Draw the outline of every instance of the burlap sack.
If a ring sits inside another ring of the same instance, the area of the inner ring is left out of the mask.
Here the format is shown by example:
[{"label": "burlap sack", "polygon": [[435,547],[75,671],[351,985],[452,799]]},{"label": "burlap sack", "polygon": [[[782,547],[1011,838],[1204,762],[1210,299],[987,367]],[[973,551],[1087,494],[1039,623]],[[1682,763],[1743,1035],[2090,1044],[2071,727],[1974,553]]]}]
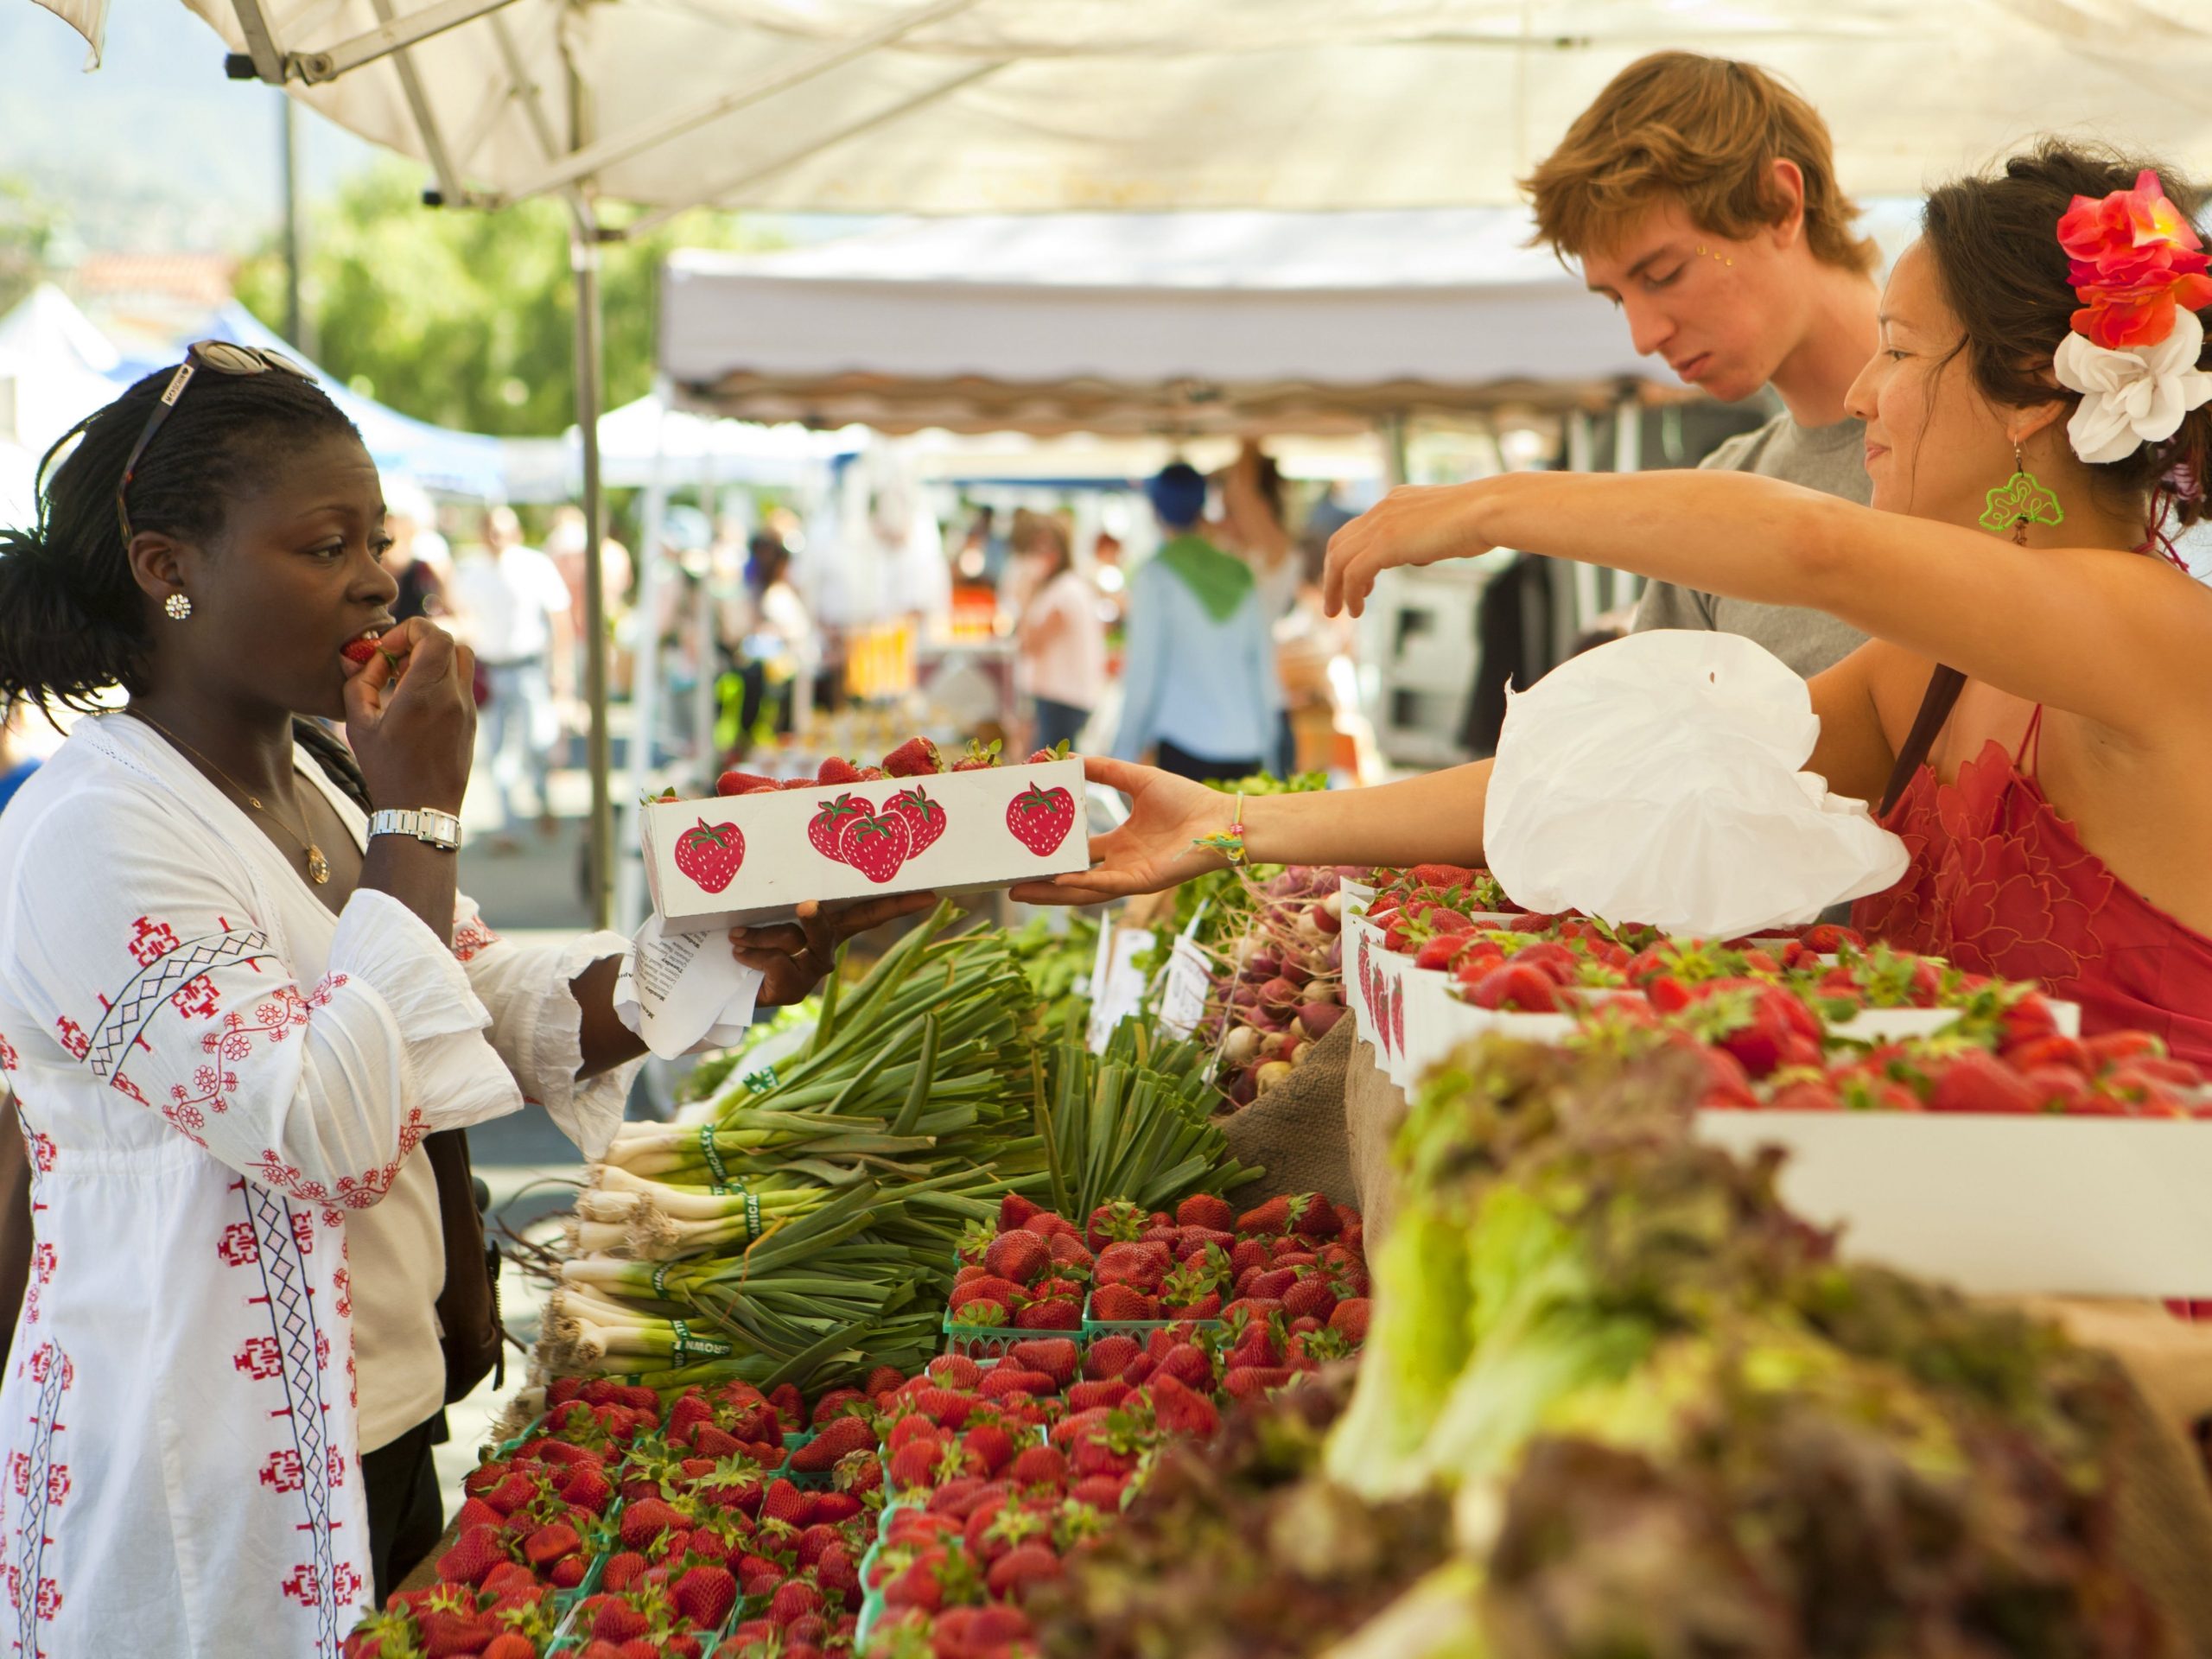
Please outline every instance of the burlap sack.
[{"label": "burlap sack", "polygon": [[1371,1257],[1393,1221],[1397,1189],[1392,1163],[1393,1147],[1408,1109],[1407,1097],[1382,1070],[1376,1051],[1370,1043],[1353,1042],[1345,1091],[1344,1115],[1352,1185],[1357,1196],[1351,1199],[1364,1217],[1366,1249]]},{"label": "burlap sack", "polygon": [[1275,1195],[1320,1192],[1333,1203],[1358,1205],[1346,1141],[1346,1077],[1354,1045],[1353,1021],[1345,1016],[1313,1048],[1289,1078],[1227,1119],[1224,1126],[1230,1154],[1242,1163],[1264,1172],[1232,1195],[1240,1205],[1253,1205]]}]

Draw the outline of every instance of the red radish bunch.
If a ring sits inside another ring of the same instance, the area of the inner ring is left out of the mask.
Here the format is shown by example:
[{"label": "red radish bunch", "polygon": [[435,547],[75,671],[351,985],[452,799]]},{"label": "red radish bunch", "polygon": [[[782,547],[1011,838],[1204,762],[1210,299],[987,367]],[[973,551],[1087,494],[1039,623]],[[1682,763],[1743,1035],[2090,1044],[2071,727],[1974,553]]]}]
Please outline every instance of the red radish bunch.
[{"label": "red radish bunch", "polygon": [[1217,1083],[1233,1108],[1240,1108],[1281,1083],[1344,1014],[1340,938],[1344,903],[1339,873],[1332,868],[1293,866],[1268,882],[1250,887],[1255,904],[1245,933],[1227,948],[1225,961],[1210,988],[1206,1016],[1198,1027],[1198,1038],[1217,1048]]}]

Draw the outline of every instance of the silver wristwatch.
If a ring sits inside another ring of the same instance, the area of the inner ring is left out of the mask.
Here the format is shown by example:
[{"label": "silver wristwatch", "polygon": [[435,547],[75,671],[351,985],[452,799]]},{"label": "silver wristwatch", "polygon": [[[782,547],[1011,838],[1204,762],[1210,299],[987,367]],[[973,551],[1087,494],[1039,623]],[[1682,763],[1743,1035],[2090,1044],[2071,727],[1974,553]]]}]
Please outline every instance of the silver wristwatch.
[{"label": "silver wristwatch", "polygon": [[381,810],[370,816],[366,830],[371,839],[385,834],[410,836],[441,850],[454,852],[461,847],[461,821],[453,814],[432,809]]}]

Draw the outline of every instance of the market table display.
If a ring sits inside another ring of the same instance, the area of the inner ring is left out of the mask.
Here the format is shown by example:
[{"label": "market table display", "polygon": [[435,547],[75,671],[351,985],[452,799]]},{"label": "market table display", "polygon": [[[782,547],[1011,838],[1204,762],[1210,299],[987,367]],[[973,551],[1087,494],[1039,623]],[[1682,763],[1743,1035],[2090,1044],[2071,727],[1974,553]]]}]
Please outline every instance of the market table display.
[{"label": "market table display", "polygon": [[[2031,1628],[2084,1656],[2212,1652],[2212,1502],[2192,1443],[2209,1338],[2144,1304],[1975,1301],[1898,1272],[1940,1263],[1871,1261],[1790,1205],[1794,1164],[1754,1150],[1801,1117],[1830,1125],[2201,1130],[2202,1084],[2145,1040],[2075,1037],[2034,988],[1984,982],[1832,932],[1716,944],[1515,912],[1479,871],[1249,871],[1206,879],[1146,918],[1147,996],[1091,1043],[1071,963],[1111,952],[1090,931],[957,926],[948,906],[785,1030],[701,1067],[682,1122],[628,1127],[581,1194],[535,1371],[435,1559],[348,1647],[355,1659],[429,1653],[796,1659],[848,1651],[886,1656],[1580,1655],[1621,1639],[1856,1654],[1878,1630],[1910,1628],[1905,1653]],[[1415,974],[1446,982],[1413,1099],[1388,1075]]]}]

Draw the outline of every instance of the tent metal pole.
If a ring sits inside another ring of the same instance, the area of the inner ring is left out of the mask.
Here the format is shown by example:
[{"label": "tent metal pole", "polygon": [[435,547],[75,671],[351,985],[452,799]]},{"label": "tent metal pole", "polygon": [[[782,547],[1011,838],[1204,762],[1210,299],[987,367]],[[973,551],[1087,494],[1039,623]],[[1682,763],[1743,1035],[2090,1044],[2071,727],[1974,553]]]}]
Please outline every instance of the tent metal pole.
[{"label": "tent metal pole", "polygon": [[379,7],[380,25],[322,50],[289,54],[286,64],[304,83],[314,84],[329,81],[357,67],[378,60],[512,3],[513,0],[440,0],[400,20],[392,17]]},{"label": "tent metal pole", "polygon": [[581,146],[540,174],[500,194],[498,200],[502,204],[553,191],[631,158],[685,133],[823,75],[915,31],[970,9],[978,0],[931,0],[931,3],[894,16],[880,24],[791,64],[765,71],[723,93],[610,138]]},{"label": "tent metal pole", "polygon": [[719,637],[715,583],[715,555],[720,542],[719,480],[715,454],[710,440],[701,459],[700,498],[707,520],[708,546],[697,588],[698,611],[694,619],[694,643],[696,669],[693,689],[691,720],[696,747],[695,775],[701,788],[707,788],[720,772],[714,734],[717,712],[715,645]]},{"label": "tent metal pole", "polygon": [[587,752],[592,791],[588,859],[593,927],[603,929],[610,925],[613,830],[610,783],[611,748],[608,728],[606,618],[603,550],[606,524],[598,430],[601,391],[603,322],[600,280],[601,253],[595,214],[588,200],[572,201],[571,258],[575,286],[575,380],[582,460],[582,505],[586,524],[585,593],[585,671],[589,722]]},{"label": "tent metal pole", "polygon": [[[1634,388],[1624,386],[1616,406],[1614,471],[1623,474],[1642,471],[1643,452],[1643,402]],[[1637,596],[1643,586],[1642,579],[1625,572],[1608,569],[1606,574],[1610,605],[1618,606]]]},{"label": "tent metal pole", "polygon": [[632,731],[628,760],[629,786],[622,810],[623,836],[616,927],[628,934],[643,920],[642,869],[637,832],[639,803],[649,791],[656,749],[661,675],[659,607],[664,582],[663,552],[667,493],[667,422],[673,390],[663,377],[656,379],[655,396],[659,404],[654,453],[644,504],[637,558],[638,584],[633,612],[636,621],[632,686]]},{"label": "tent metal pole", "polygon": [[247,47],[254,77],[281,88],[286,78],[287,60],[272,24],[263,10],[261,0],[232,0],[232,6]]},{"label": "tent metal pole", "polygon": [[[468,200],[468,194],[451,162],[428,96],[410,53],[402,48],[394,54],[393,61],[406,102],[424,148],[426,158],[437,179],[442,205],[456,206]],[[371,0],[380,22],[389,26],[395,20],[390,0]]]}]

